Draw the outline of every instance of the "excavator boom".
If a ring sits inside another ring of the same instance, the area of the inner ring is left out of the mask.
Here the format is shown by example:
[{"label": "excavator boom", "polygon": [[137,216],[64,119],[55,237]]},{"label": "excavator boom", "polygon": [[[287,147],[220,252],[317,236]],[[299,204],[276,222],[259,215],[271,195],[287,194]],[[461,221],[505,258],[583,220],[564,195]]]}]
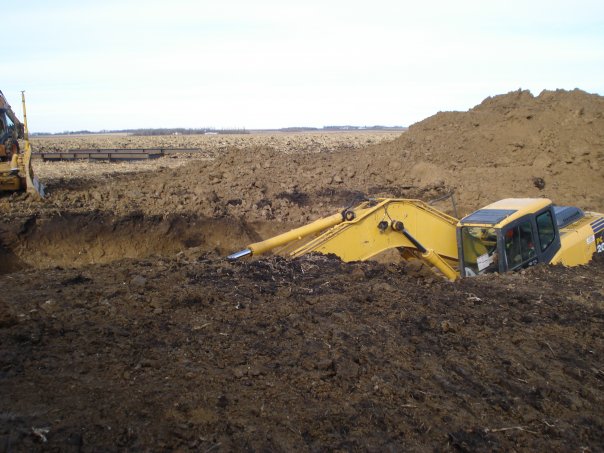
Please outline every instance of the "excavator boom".
[{"label": "excavator boom", "polygon": [[458,220],[434,208],[422,201],[410,199],[385,199],[366,200],[352,208],[258,243],[250,244],[245,250],[232,254],[229,259],[234,260],[247,255],[255,255],[279,248],[280,253],[295,257],[314,252],[337,255],[344,261],[357,261],[369,259],[386,250],[397,248],[406,259],[413,257],[424,260],[441,271],[449,280],[454,280],[460,276],[455,268],[458,258],[458,251],[456,243],[456,227]]}]

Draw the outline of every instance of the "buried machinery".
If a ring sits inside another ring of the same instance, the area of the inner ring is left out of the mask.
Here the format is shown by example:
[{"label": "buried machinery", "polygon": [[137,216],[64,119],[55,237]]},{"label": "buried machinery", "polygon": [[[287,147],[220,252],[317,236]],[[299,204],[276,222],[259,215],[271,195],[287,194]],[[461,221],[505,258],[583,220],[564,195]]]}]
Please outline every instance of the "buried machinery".
[{"label": "buried machinery", "polygon": [[419,200],[382,198],[366,200],[341,212],[266,240],[248,245],[246,249],[232,254],[227,259],[233,260],[278,249],[280,253],[295,257],[314,252],[337,255],[344,261],[366,260],[388,249],[397,249],[404,260],[419,259],[436,269],[450,280],[492,272],[503,272],[520,269],[540,263],[558,263],[570,266],[588,263],[596,252],[604,252],[604,214],[584,211],[575,207],[555,206],[550,200],[542,198],[505,199],[489,205],[459,220],[444,213]]}]

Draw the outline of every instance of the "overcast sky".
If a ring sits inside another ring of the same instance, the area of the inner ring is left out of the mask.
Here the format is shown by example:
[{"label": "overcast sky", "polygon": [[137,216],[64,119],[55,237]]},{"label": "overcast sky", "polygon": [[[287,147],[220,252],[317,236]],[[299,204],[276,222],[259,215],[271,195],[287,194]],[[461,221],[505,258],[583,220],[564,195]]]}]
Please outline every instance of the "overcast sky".
[{"label": "overcast sky", "polygon": [[1,64],[0,87],[21,118],[20,91],[26,89],[29,127],[33,131],[95,130],[154,127],[276,128],[289,126],[362,125],[409,125],[441,110],[467,110],[489,96],[524,88],[537,95],[544,89],[579,89],[604,95],[604,1],[483,1],[308,0],[296,2],[265,0],[163,0],[117,1],[31,0],[13,3],[1,0],[4,44]]}]

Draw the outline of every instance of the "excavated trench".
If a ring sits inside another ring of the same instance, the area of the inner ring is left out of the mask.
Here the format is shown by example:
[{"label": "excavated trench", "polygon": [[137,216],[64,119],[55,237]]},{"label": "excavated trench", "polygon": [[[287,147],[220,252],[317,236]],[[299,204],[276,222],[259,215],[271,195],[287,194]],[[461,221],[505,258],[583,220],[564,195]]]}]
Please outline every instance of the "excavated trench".
[{"label": "excavated trench", "polygon": [[108,263],[127,258],[146,258],[154,256],[172,256],[180,252],[211,253],[223,256],[261,238],[287,228],[284,224],[274,225],[267,223],[254,224],[231,218],[211,219],[193,215],[145,216],[141,214],[132,214],[125,217],[117,217],[107,212],[92,212],[83,214],[63,213],[48,217],[32,216],[0,221],[0,275],[28,268],[42,269],[56,267],[78,267],[90,264]]}]

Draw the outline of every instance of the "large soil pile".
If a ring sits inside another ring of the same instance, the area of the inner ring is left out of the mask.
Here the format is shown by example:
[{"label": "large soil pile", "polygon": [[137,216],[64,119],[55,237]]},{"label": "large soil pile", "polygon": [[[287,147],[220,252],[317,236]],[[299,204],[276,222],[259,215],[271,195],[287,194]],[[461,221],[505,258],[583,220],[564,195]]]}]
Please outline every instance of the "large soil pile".
[{"label": "large soil pile", "polygon": [[445,182],[455,188],[466,205],[477,207],[493,200],[513,196],[547,196],[562,204],[579,204],[588,209],[604,210],[604,194],[600,189],[604,183],[604,97],[577,90],[570,92],[560,90],[553,92],[545,91],[535,98],[526,90],[489,98],[468,112],[440,113],[414,125],[396,143],[396,147],[413,150],[415,164],[425,167],[427,177],[433,177],[441,172]]}]

